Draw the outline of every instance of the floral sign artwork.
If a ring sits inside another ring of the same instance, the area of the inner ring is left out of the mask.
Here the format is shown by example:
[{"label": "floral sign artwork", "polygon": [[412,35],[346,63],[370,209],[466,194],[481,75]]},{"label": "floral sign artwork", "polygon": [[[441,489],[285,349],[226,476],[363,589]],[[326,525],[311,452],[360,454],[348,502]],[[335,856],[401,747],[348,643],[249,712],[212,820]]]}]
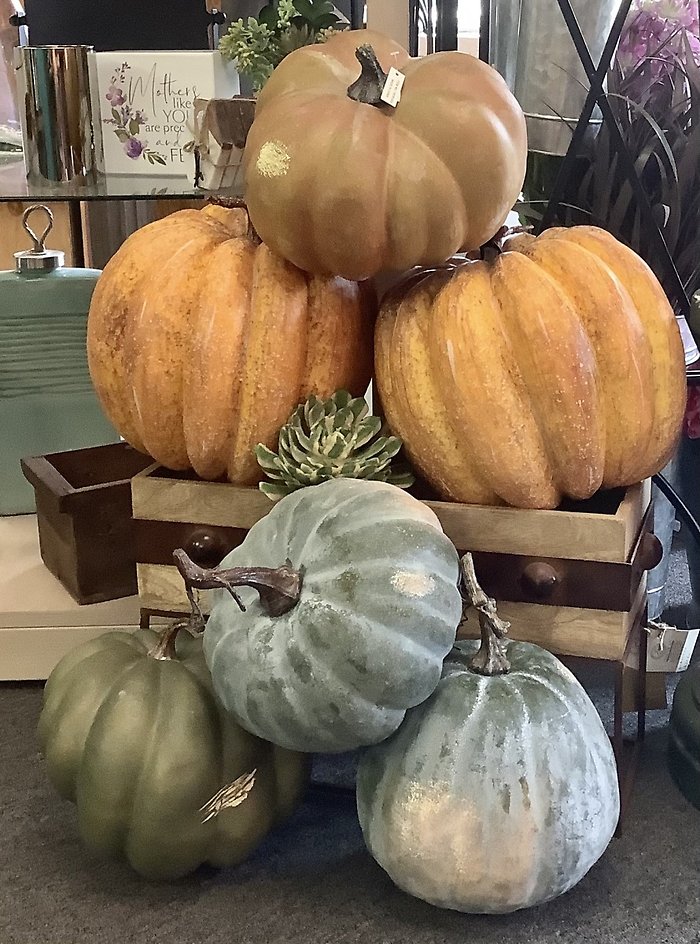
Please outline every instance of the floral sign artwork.
[{"label": "floral sign artwork", "polygon": [[113,72],[110,85],[105,96],[111,107],[111,117],[103,119],[104,123],[113,126],[113,131],[121,143],[126,156],[133,160],[144,159],[151,164],[166,165],[164,155],[148,147],[148,141],[141,136],[141,130],[150,121],[141,109],[137,108],[127,99],[125,92],[127,70],[131,68],[126,61]]},{"label": "floral sign artwork", "polygon": [[105,174],[141,176],[194,178],[194,106],[197,99],[229,99],[241,91],[236,66],[224,60],[219,52],[210,50],[156,51],[96,51],[91,58],[93,107],[99,118],[95,123],[99,128],[98,165]]}]

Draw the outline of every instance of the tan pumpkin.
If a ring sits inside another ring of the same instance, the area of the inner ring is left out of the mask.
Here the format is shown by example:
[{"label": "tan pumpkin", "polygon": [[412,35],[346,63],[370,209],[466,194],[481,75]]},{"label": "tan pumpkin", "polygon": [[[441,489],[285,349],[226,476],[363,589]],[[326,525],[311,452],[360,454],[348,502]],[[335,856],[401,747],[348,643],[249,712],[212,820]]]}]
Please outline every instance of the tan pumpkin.
[{"label": "tan pumpkin", "polygon": [[603,230],[584,226],[549,230],[537,237],[518,238],[511,249],[487,261],[468,262],[454,269],[420,275],[392,291],[382,306],[376,332],[375,371],[383,406],[393,431],[402,438],[414,465],[442,496],[459,502],[554,508],[567,496],[583,500],[598,490],[637,482],[664,467],[676,446],[685,404],[684,354],[676,319],[655,275],[637,255]]},{"label": "tan pumpkin", "polygon": [[371,375],[374,298],[365,288],[339,278],[309,276],[284,260],[250,235],[246,210],[209,206],[202,210],[182,210],[133,233],[108,264],[94,292],[88,323],[88,353],[91,376],[106,413],[123,438],[174,471],[192,468],[204,479],[224,477],[241,484],[253,484],[260,476],[253,449],[259,441],[274,447],[277,433],[296,405],[313,393],[326,397],[341,387],[358,395],[365,392]]},{"label": "tan pumpkin", "polygon": [[[413,60],[402,47],[378,33],[364,30],[337,33],[325,44],[303,47],[283,59],[261,92],[245,150],[246,196],[254,225],[268,245],[303,269],[365,279],[385,269],[400,270],[443,262],[461,248],[477,248],[499,229],[520,193],[526,166],[526,124],[520,107],[497,72],[474,57],[460,52],[445,52]],[[379,101],[384,75],[393,66],[406,76],[399,104],[394,108]]]}]

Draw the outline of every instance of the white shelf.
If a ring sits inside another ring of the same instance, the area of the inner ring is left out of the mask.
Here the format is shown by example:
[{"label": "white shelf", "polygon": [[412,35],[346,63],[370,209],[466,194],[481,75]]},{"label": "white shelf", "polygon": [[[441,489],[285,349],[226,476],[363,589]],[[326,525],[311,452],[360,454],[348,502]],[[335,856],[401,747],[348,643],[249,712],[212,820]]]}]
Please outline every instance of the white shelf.
[{"label": "white shelf", "polygon": [[136,629],[139,623],[139,601],[137,596],[85,606],[78,605],[42,562],[39,551],[36,515],[0,517],[0,681],[46,679],[60,658],[78,644],[112,629]]}]

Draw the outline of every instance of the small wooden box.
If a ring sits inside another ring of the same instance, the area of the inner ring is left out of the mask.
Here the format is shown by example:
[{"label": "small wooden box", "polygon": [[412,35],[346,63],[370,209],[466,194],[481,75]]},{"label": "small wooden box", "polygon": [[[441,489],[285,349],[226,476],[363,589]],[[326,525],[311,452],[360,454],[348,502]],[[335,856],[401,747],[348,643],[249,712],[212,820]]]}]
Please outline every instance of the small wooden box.
[{"label": "small wooden box", "polygon": [[[473,551],[477,573],[486,591],[500,601],[499,612],[512,623],[512,637],[535,642],[556,653],[613,660],[623,659],[632,627],[638,621],[645,602],[645,568],[650,563],[644,539],[649,520],[651,485],[649,481],[552,512],[464,505],[426,499],[459,551]],[[181,546],[203,566],[215,566],[227,552],[242,542],[248,530],[272,508],[270,501],[255,488],[243,488],[224,483],[208,483],[154,466],[133,478],[132,491],[139,592],[143,611],[161,614],[187,610],[187,603],[181,579],[172,562],[172,550]],[[554,582],[544,588],[528,578],[534,566],[556,576]],[[459,635],[476,635],[476,621],[466,621]]]},{"label": "small wooden box", "polygon": [[79,604],[91,604],[133,595],[137,592],[134,546],[132,530],[130,484],[131,477],[152,464],[152,460],[123,443],[114,444],[21,459],[22,471],[35,490],[40,549],[43,562]]}]

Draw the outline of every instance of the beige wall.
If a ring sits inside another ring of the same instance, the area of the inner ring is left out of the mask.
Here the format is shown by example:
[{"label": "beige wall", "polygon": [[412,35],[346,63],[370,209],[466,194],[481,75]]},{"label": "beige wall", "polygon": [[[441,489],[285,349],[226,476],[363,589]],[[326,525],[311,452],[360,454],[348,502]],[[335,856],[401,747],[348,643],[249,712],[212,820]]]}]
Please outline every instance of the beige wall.
[{"label": "beige wall", "polygon": [[385,34],[407,48],[409,44],[409,5],[408,0],[367,0],[367,24],[369,28]]}]

